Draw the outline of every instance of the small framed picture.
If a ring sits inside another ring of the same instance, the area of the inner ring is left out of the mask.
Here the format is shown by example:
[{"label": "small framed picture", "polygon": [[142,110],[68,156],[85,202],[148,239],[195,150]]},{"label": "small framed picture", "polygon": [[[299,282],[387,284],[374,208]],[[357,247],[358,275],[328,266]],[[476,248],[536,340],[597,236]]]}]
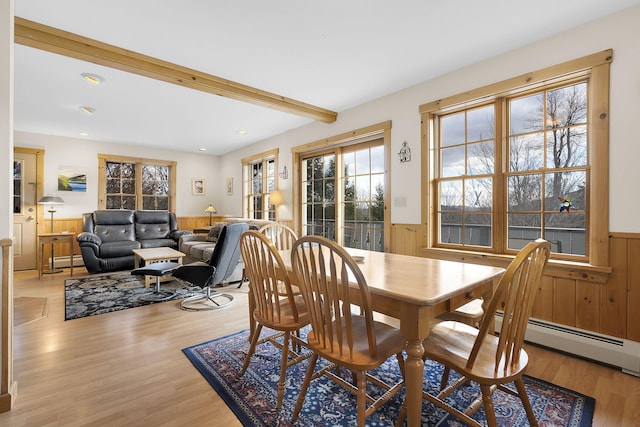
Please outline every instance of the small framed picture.
[{"label": "small framed picture", "polygon": [[231,177],[226,179],[226,187],[227,195],[232,195],[233,193],[233,177],[232,179]]},{"label": "small framed picture", "polygon": [[195,195],[205,195],[205,180],[203,179],[192,179],[192,194]]}]

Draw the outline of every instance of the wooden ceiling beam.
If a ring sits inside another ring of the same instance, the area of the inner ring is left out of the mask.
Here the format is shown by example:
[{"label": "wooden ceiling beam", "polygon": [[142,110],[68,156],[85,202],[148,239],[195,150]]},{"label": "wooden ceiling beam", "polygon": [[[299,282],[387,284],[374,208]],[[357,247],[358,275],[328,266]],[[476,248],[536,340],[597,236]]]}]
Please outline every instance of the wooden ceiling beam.
[{"label": "wooden ceiling beam", "polygon": [[193,89],[274,109],[328,123],[335,122],[338,113],[332,111],[215,76],[131,51],[72,33],[21,18],[15,16],[15,43],[78,59]]}]

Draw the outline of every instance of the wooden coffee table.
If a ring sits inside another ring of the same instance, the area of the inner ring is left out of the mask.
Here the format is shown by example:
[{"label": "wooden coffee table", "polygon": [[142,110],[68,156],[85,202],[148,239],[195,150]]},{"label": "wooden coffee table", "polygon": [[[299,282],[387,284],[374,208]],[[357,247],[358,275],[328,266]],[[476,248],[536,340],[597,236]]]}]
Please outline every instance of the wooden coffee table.
[{"label": "wooden coffee table", "polygon": [[[139,268],[142,260],[146,265],[154,263],[175,261],[180,264],[182,264],[182,258],[187,255],[171,248],[163,247],[157,247],[159,248],[133,249],[134,257],[134,268]],[[150,287],[148,286],[157,279],[153,276],[149,276],[145,275],[145,287]],[[162,276],[161,281],[165,281],[172,280],[172,275]]]}]

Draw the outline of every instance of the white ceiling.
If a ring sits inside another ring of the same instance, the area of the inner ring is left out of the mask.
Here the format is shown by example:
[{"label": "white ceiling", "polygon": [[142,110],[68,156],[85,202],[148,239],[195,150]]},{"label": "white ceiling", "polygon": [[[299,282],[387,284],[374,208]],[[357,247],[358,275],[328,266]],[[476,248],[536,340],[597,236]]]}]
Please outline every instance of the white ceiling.
[{"label": "white ceiling", "polygon": [[[639,3],[640,0],[541,0],[531,3],[509,0],[326,0],[313,2],[300,0],[111,0],[99,2],[83,0],[14,0],[17,16],[337,112],[380,97],[533,42]],[[181,87],[19,45],[15,45],[15,130],[79,138],[82,131],[88,133],[87,139],[115,143],[137,144],[193,152],[206,147],[206,154],[220,155],[308,123],[310,119]],[[99,74],[107,80],[99,86],[85,82],[79,74],[86,72]],[[80,105],[95,107],[96,113],[89,117],[78,110]],[[246,136],[235,133],[246,129]]]}]

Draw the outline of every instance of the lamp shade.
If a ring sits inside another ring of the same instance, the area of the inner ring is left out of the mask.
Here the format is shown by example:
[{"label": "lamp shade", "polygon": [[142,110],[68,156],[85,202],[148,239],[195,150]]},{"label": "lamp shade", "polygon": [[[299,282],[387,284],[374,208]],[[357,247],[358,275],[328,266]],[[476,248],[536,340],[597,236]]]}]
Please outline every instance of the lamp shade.
[{"label": "lamp shade", "polygon": [[204,211],[205,214],[212,214],[217,213],[217,211],[215,207],[211,204],[209,204],[207,208]]},{"label": "lamp shade", "polygon": [[276,206],[281,205],[284,203],[284,199],[282,194],[280,190],[274,190],[270,192],[270,204],[274,205]]},{"label": "lamp shade", "polygon": [[36,203],[40,204],[55,205],[60,205],[64,204],[64,200],[60,197],[54,196],[44,196]]}]

